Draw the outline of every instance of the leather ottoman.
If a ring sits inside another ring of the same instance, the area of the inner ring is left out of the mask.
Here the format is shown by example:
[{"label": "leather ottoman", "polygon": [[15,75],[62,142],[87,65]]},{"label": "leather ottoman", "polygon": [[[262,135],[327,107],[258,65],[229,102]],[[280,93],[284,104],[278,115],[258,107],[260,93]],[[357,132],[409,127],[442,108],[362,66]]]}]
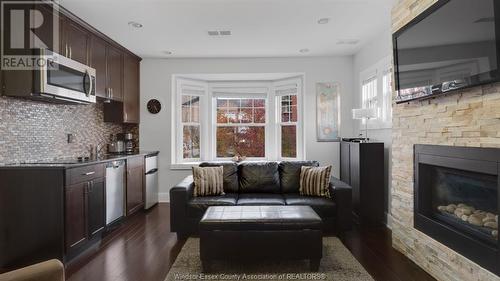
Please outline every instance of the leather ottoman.
[{"label": "leather ottoman", "polygon": [[200,222],[200,256],[204,272],[210,271],[210,261],[219,259],[232,260],[236,259],[245,260],[278,259],[309,259],[311,271],[317,271],[322,257],[322,220],[310,206],[215,206],[208,208]]}]

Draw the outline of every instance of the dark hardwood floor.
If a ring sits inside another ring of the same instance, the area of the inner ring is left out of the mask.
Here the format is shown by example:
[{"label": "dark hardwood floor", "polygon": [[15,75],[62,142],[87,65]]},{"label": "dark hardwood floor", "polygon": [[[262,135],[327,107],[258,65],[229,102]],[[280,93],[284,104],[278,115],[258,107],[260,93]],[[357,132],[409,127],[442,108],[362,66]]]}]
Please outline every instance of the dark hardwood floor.
[{"label": "dark hardwood floor", "polygon": [[[86,257],[72,264],[67,267],[67,280],[72,281],[86,280],[119,281],[163,281],[168,271],[182,247],[185,241],[178,241],[175,233],[170,233],[169,220],[169,204],[160,204],[149,211],[139,213],[128,220],[119,228],[113,231],[103,239],[100,247]],[[341,240],[356,258],[375,279],[385,281],[398,280],[402,281],[413,280],[417,281],[435,280],[411,261],[391,247],[390,231],[384,228],[372,229],[356,229],[342,235]]]}]

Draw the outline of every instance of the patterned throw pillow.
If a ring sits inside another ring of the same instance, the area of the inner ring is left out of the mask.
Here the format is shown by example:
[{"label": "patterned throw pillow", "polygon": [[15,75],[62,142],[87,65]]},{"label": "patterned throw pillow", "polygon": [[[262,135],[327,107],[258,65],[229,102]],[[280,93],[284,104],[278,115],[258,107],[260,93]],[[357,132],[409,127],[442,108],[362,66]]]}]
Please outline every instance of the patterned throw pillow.
[{"label": "patterned throw pillow", "polygon": [[310,196],[318,196],[330,198],[329,185],[332,166],[319,167],[302,166],[300,176],[300,194]]},{"label": "patterned throw pillow", "polygon": [[214,195],[224,195],[223,182],[223,166],[217,167],[192,167],[194,182],[194,197]]}]

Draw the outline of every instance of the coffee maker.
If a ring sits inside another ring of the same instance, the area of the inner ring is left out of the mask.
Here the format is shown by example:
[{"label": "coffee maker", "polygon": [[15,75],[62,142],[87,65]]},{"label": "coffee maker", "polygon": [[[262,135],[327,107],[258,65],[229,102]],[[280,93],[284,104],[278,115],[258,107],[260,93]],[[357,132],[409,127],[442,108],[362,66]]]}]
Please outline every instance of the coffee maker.
[{"label": "coffee maker", "polygon": [[125,148],[125,153],[133,153],[135,149],[133,133],[123,133],[118,135],[118,139],[123,140]]},{"label": "coffee maker", "polygon": [[126,133],[124,134],[125,148],[125,152],[128,153],[133,153],[134,151],[134,141],[133,134],[131,133]]}]

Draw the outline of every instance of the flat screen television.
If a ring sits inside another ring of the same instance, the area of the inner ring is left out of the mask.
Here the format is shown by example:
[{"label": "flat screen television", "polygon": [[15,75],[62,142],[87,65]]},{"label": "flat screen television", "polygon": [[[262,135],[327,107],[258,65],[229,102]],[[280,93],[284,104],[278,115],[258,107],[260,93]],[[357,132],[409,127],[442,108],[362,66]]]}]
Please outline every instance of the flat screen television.
[{"label": "flat screen television", "polygon": [[395,74],[395,84],[397,92],[396,102],[399,103],[428,98],[460,89],[500,81],[499,67],[500,12],[500,0],[440,0],[393,35]]}]

